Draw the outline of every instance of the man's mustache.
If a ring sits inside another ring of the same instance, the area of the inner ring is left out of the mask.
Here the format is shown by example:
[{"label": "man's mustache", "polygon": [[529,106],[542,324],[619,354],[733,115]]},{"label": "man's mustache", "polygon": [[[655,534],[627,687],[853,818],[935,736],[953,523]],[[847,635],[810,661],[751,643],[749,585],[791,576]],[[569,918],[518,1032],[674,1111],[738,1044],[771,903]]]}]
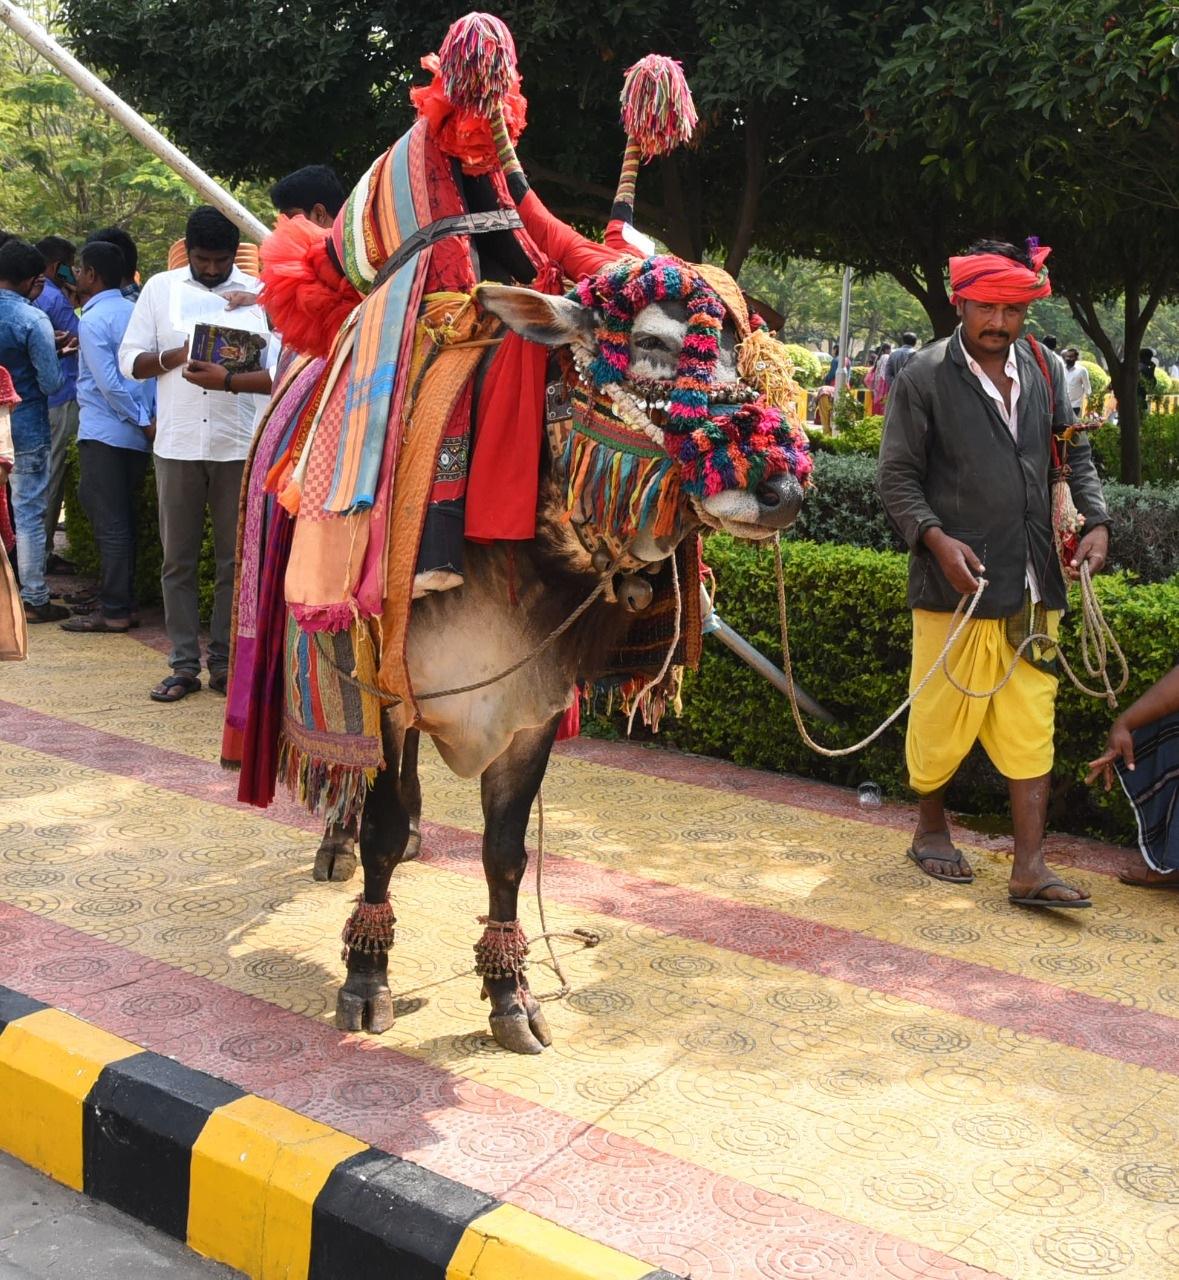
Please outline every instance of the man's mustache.
[{"label": "man's mustache", "polygon": [[1009,339],[1009,334],[1007,331],[997,330],[983,330],[979,337],[985,337],[992,336],[1005,339]]}]

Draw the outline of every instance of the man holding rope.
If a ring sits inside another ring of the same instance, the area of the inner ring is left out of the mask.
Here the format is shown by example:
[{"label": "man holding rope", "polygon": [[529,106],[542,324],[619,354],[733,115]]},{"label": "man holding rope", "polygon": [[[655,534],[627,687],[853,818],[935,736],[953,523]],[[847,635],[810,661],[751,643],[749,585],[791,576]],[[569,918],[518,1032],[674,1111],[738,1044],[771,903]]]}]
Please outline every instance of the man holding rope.
[{"label": "man holding rope", "polygon": [[1017,661],[1016,650],[1030,633],[1055,635],[1068,598],[1064,574],[1077,579],[1084,563],[1095,574],[1107,561],[1109,518],[1088,443],[1082,436],[1068,450],[1069,485],[1085,534],[1062,573],[1053,533],[1050,497],[1051,432],[1071,425],[1073,416],[1061,368],[1021,333],[1029,303],[1052,293],[1044,263],[1050,251],[1029,240],[1027,252],[1001,242],[983,241],[949,262],[952,299],[961,321],[953,337],[925,346],[910,360],[891,389],[876,482],[887,516],[911,549],[908,600],[913,613],[912,690],[938,662],[958,603],[988,582],[977,608],[955,648],[911,706],[906,743],[910,784],[920,797],[918,824],[908,856],[931,877],[955,883],[971,883],[973,870],[951,840],[944,803],[946,789],[977,739],[1008,782],[1014,831],[1014,859],[1009,887],[1011,901],[1032,907],[1089,907],[1089,896],[1050,873],[1042,852],[1053,754],[1056,683],[1054,647],[1031,644]]}]

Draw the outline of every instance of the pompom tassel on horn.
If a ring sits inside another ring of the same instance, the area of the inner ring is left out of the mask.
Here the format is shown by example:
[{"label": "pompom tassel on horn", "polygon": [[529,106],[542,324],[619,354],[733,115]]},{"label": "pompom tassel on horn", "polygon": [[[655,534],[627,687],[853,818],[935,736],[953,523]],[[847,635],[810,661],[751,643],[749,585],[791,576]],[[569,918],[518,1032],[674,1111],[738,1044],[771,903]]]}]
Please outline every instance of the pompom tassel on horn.
[{"label": "pompom tassel on horn", "polygon": [[635,185],[640,164],[667,153],[691,139],[698,119],[691,93],[680,63],[666,56],[649,54],[627,70],[621,95],[621,122],[628,139],[612,216],[632,224]]},{"label": "pompom tassel on horn", "polygon": [[517,66],[514,40],[507,26],[495,15],[473,12],[455,21],[449,29],[439,51],[440,71],[445,93],[455,107],[473,111],[487,119],[512,88]]}]

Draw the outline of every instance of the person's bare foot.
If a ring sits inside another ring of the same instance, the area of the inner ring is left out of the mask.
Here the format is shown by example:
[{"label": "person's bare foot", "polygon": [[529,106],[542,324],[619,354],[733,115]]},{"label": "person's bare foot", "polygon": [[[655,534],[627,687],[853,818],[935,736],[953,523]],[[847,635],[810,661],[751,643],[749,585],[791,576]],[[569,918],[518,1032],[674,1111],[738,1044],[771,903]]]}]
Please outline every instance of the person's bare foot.
[{"label": "person's bare foot", "polygon": [[959,883],[969,883],[973,878],[973,870],[964,856],[953,844],[948,829],[944,828],[938,831],[918,831],[914,836],[909,856],[925,873],[933,878]]},{"label": "person's bare foot", "polygon": [[1081,902],[1090,900],[1087,893],[1058,879],[1040,856],[1028,866],[1014,867],[1009,883],[1009,894],[1011,898],[1045,903],[1054,902]]}]

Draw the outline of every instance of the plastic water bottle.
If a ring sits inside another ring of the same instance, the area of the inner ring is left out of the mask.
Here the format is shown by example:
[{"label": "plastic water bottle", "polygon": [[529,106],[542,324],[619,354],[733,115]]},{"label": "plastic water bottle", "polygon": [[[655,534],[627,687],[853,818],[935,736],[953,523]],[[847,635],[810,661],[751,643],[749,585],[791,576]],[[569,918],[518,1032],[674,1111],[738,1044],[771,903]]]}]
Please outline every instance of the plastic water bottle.
[{"label": "plastic water bottle", "polygon": [[880,786],[873,781],[865,781],[858,786],[858,800],[861,807],[866,809],[879,808],[882,802]]}]

